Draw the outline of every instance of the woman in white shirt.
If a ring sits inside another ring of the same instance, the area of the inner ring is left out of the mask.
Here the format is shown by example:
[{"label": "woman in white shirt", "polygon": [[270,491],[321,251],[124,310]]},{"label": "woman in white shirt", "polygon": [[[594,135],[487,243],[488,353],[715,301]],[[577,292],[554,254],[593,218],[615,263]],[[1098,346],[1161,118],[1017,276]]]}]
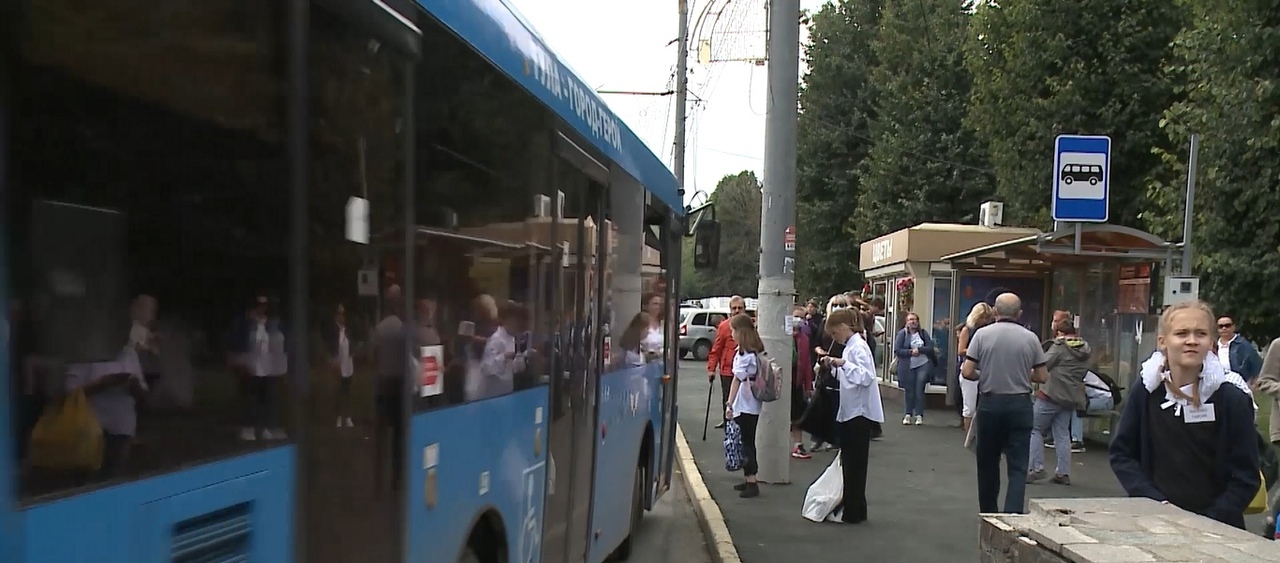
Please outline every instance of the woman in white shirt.
[{"label": "woman in white shirt", "polygon": [[651,317],[647,313],[642,311],[635,315],[624,331],[619,341],[618,346],[620,353],[615,355],[611,360],[613,364],[611,369],[624,369],[644,366],[647,362],[644,347],[644,341],[649,330]]},{"label": "woman in white shirt", "polygon": [[743,461],[744,483],[735,486],[742,498],[752,498],[760,495],[756,476],[758,469],[756,441],[756,433],[761,406],[751,390],[751,386],[759,371],[760,354],[764,354],[764,345],[750,316],[740,313],[729,320],[732,336],[738,347],[733,360],[733,376],[725,416],[735,422],[741,430]]},{"label": "woman in white shirt", "polygon": [[832,368],[840,387],[840,401],[837,418],[843,479],[844,499],[842,503],[842,521],[848,523],[861,523],[867,519],[866,485],[869,459],[869,446],[873,429],[876,423],[883,423],[884,415],[873,358],[869,347],[863,337],[861,317],[848,308],[831,312],[826,321],[826,330],[835,340],[845,345],[840,358],[826,357],[823,361]]},{"label": "woman in white shirt", "polygon": [[664,297],[660,294],[654,293],[647,296],[645,302],[645,310],[649,319],[648,328],[642,341],[644,354],[649,357],[660,356],[664,349],[665,338],[663,332],[663,322]]}]

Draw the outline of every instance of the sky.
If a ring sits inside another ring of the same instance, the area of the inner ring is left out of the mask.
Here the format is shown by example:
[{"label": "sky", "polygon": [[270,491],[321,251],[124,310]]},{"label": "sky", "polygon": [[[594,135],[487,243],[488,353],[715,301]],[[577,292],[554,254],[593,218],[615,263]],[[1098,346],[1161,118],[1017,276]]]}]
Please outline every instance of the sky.
[{"label": "sky", "polygon": [[[691,29],[689,75],[690,96],[686,161],[686,200],[701,199],[697,192],[711,192],[721,177],[749,169],[762,176],[766,104],[767,66],[737,59],[761,59],[765,56],[766,0],[690,0]],[[505,0],[525,17],[549,46],[588,86],[600,91],[661,92],[674,89],[679,17],[676,0]],[[675,125],[674,96],[645,96],[601,93],[600,97],[670,168],[672,161]],[[698,63],[698,44],[710,40],[713,63],[705,65]],[[802,9],[817,10],[822,0],[800,0]],[[702,26],[695,24],[705,10]]]}]

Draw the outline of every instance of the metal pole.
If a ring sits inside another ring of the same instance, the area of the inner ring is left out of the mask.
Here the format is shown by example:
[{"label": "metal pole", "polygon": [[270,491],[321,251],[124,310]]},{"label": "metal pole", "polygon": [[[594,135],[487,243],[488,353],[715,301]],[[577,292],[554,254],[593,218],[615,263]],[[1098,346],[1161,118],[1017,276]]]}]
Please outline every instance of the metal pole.
[{"label": "metal pole", "polygon": [[685,190],[685,166],[688,84],[688,72],[687,63],[688,59],[689,27],[688,0],[678,0],[679,22],[678,53],[676,85],[676,127],[674,141],[673,169],[677,180],[679,194],[683,197]]},{"label": "metal pole", "polygon": [[790,413],[792,336],[785,332],[784,322],[795,302],[794,273],[795,265],[794,250],[786,247],[787,230],[795,225],[796,173],[796,137],[799,64],[799,28],[800,10],[798,0],[770,0],[769,34],[768,99],[764,156],[758,325],[769,354],[782,370],[782,394],[778,401],[766,404],[762,410],[757,437],[760,481],[774,483],[789,483],[790,439]]},{"label": "metal pole", "polygon": [[1183,231],[1183,244],[1181,264],[1181,273],[1185,276],[1192,276],[1192,246],[1193,216],[1195,200],[1195,191],[1199,143],[1197,134],[1192,133],[1190,140],[1191,144],[1188,170],[1185,211]]}]

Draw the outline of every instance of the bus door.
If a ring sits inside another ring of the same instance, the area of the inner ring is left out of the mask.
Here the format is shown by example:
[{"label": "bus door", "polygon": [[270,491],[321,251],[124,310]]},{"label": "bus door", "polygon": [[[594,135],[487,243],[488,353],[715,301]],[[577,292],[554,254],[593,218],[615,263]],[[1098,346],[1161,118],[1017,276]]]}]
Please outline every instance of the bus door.
[{"label": "bus door", "polygon": [[656,445],[656,496],[669,488],[675,452],[676,406],[676,398],[679,373],[679,297],[678,290],[682,263],[679,258],[683,240],[676,225],[668,224],[662,230],[662,243],[665,248],[661,253],[661,267],[667,279],[677,281],[665,284],[664,299],[664,311],[667,348],[664,352],[664,371],[660,386],[662,429]]},{"label": "bus door", "polygon": [[556,140],[557,158],[553,173],[563,192],[563,218],[557,222],[556,240],[560,242],[556,266],[562,266],[559,290],[553,297],[559,302],[558,350],[553,378],[548,437],[549,462],[542,561],[579,563],[585,560],[589,537],[597,402],[596,398],[600,356],[599,319],[602,307],[598,294],[601,230],[605,228],[602,210],[607,169],[562,134]]},{"label": "bus door", "polygon": [[410,57],[388,32],[398,22],[372,2],[311,3],[308,68],[310,97],[308,224],[312,226],[308,244],[308,329],[315,337],[306,352],[309,365],[302,401],[303,445],[299,459],[300,505],[297,522],[303,560],[309,563],[345,563],[351,561],[403,561],[407,404],[405,394],[408,359],[404,330],[412,283],[403,232],[412,222],[412,208],[404,205],[407,186],[403,153],[415,128],[399,123],[409,110]]}]

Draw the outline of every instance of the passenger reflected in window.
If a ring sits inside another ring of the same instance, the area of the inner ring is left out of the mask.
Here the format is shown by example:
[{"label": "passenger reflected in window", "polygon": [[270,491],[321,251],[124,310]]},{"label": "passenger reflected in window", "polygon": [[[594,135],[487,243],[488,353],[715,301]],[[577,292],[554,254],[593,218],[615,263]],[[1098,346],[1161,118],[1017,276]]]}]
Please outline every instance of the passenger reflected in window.
[{"label": "passenger reflected in window", "polygon": [[[401,287],[394,284],[386,289],[382,305],[383,318],[375,328],[374,341],[375,362],[377,367],[376,404],[379,421],[375,435],[379,453],[376,458],[380,463],[388,459],[382,452],[390,448],[391,482],[392,489],[398,489],[402,474],[404,427],[403,401],[406,383],[404,379],[409,368],[409,357],[405,349],[405,326],[400,316],[404,302]],[[376,480],[380,489],[385,478],[385,469],[379,466],[376,470]]]},{"label": "passenger reflected in window", "polygon": [[437,299],[434,293],[429,292],[415,300],[416,331],[416,341],[419,346],[432,346],[439,345],[443,342],[436,326],[436,322],[438,307]]},{"label": "passenger reflected in window", "polygon": [[327,356],[330,360],[330,369],[338,376],[338,386],[336,404],[336,427],[353,427],[351,389],[355,372],[355,348],[347,327],[346,311],[344,305],[338,305],[331,322],[327,323],[323,333]]},{"label": "passenger reflected in window", "polygon": [[507,303],[498,314],[501,323],[487,340],[478,370],[469,371],[467,399],[473,401],[508,394],[515,390],[515,374],[524,371],[529,350],[520,351],[515,335],[522,334],[528,326],[528,310],[518,303]]},{"label": "passenger reflected in window", "polygon": [[287,435],[280,426],[279,396],[284,374],[287,370],[287,356],[284,346],[283,328],[277,308],[266,295],[259,295],[240,323],[233,329],[232,342],[234,368],[241,382],[241,391],[244,402],[244,421],[240,437],[244,441],[285,439]]},{"label": "passenger reflected in window", "polygon": [[645,297],[645,311],[648,315],[649,319],[648,329],[643,340],[644,353],[649,360],[661,359],[665,344],[665,338],[663,330],[664,310],[665,299],[662,294],[652,293]]},{"label": "passenger reflected in window", "polygon": [[103,433],[102,465],[98,475],[99,480],[111,479],[124,471],[137,427],[136,403],[144,399],[147,386],[138,356],[133,347],[125,345],[115,361],[73,364],[67,366],[65,387],[67,392],[83,391],[87,397]]},{"label": "passenger reflected in window", "polygon": [[623,353],[614,355],[612,369],[625,369],[644,365],[654,357],[645,350],[645,340],[651,332],[652,318],[647,312],[642,311],[636,314],[623,332],[618,344],[619,351]]},{"label": "passenger reflected in window", "polygon": [[[130,310],[132,323],[129,335],[129,345],[137,355],[139,362],[149,393],[155,389],[162,372],[160,362],[160,338],[153,330],[159,302],[153,297],[145,294],[137,297],[131,305]],[[148,401],[138,401],[135,407],[138,426],[136,442],[141,443],[144,426],[148,425]]]}]

